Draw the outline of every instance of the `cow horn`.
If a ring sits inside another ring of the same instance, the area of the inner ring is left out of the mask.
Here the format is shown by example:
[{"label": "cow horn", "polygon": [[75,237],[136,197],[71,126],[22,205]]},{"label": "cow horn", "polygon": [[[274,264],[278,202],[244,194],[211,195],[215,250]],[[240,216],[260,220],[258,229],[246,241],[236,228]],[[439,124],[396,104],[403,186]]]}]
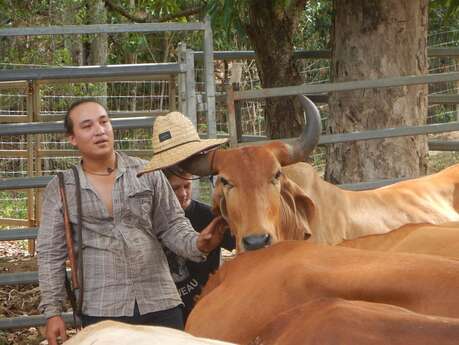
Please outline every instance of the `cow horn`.
[{"label": "cow horn", "polygon": [[304,161],[312,152],[318,144],[322,129],[320,115],[319,111],[313,102],[308,98],[303,95],[298,95],[299,100],[306,114],[306,118],[307,122],[303,131],[301,135],[292,146],[292,162]]}]

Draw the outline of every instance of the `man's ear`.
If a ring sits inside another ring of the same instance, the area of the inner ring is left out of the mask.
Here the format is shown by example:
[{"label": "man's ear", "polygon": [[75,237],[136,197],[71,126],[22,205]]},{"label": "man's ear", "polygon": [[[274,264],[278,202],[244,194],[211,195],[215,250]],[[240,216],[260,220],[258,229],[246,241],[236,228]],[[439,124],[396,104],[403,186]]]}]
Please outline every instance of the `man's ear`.
[{"label": "man's ear", "polygon": [[70,144],[75,147],[77,147],[77,143],[74,135],[72,132],[72,134],[68,134],[67,139]]}]

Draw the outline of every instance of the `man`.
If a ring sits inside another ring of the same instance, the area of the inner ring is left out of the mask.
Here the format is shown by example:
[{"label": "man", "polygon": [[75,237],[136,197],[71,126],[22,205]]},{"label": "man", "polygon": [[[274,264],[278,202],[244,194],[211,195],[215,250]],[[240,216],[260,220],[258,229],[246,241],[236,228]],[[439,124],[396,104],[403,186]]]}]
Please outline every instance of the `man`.
[{"label": "man", "polygon": [[[195,261],[205,261],[205,255],[218,246],[222,238],[222,219],[216,219],[200,233],[195,232],[186,218],[163,173],[157,172],[136,177],[146,162],[114,151],[114,138],[111,123],[105,108],[95,100],[84,100],[75,103],[69,108],[64,122],[70,143],[80,150],[81,160],[77,168],[81,183],[82,225],[82,249],[83,275],[80,279],[84,294],[82,305],[82,322],[84,326],[106,319],[133,323],[152,324],[177,328],[183,328],[181,301],[170,273],[162,244],[179,255]],[[58,179],[54,178],[44,191],[41,221],[38,238],[39,283],[42,297],[39,309],[47,318],[46,336],[50,345],[56,345],[59,335],[64,342],[66,338],[64,321],[61,316],[63,302],[65,298],[64,286],[65,262],[67,256],[62,204],[58,189]],[[75,228],[78,221],[75,179],[70,169],[64,175],[70,222]]]},{"label": "man", "polygon": [[[201,140],[192,122],[180,112],[172,112],[164,116],[158,117],[154,125],[153,142],[153,156],[143,172],[148,172],[162,169],[187,217],[196,231],[201,232],[214,218],[210,206],[192,199],[192,175],[180,168],[178,164],[195,154],[214,148],[228,140],[226,139],[219,139]],[[165,248],[166,254],[174,281],[184,304],[184,315],[185,321],[202,289],[209,277],[220,265],[220,247],[216,247],[208,256],[206,262],[193,262]],[[235,248],[235,240],[227,230],[223,236],[222,247],[231,250]]]},{"label": "man", "polygon": [[[228,230],[226,230],[221,245],[208,254],[206,262],[194,262],[181,257],[172,252],[165,247],[165,251],[174,281],[184,304],[184,318],[185,322],[204,286],[208,281],[210,274],[214,273],[220,266],[221,247],[230,250],[235,249],[235,240]],[[176,165],[163,170],[186,216],[190,221],[193,227],[197,232],[201,232],[214,218],[212,211],[210,206],[199,201],[192,199],[192,175],[186,172]]]}]

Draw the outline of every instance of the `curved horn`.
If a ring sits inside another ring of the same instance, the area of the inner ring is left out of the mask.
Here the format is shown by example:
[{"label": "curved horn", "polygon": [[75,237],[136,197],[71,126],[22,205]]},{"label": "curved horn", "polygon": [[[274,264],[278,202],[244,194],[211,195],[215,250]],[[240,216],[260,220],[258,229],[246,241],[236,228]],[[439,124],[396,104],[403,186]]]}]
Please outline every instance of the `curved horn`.
[{"label": "curved horn", "polygon": [[205,176],[212,175],[216,173],[212,168],[211,164],[213,157],[215,154],[215,150],[204,153],[199,153],[192,156],[179,164],[180,167],[193,175],[200,176]]},{"label": "curved horn", "polygon": [[318,144],[322,129],[320,115],[319,111],[313,102],[308,98],[303,95],[298,95],[299,100],[306,114],[306,120],[307,122],[303,131],[299,138],[292,144],[292,162],[296,162],[305,160],[312,152]]}]

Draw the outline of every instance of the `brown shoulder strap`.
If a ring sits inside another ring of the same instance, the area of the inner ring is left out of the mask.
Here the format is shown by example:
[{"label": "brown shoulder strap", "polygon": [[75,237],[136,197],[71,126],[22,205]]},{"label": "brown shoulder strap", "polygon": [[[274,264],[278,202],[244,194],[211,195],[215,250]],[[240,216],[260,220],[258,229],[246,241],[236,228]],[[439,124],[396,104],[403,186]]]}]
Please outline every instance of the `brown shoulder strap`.
[{"label": "brown shoulder strap", "polygon": [[76,166],[72,166],[72,170],[74,175],[76,187],[75,190],[77,202],[77,229],[78,251],[77,266],[78,270],[79,286],[79,300],[77,313],[80,315],[82,314],[83,297],[84,290],[83,285],[83,263],[82,228],[82,210],[81,189],[81,185],[78,170]]},{"label": "brown shoulder strap", "polygon": [[67,251],[68,258],[70,262],[71,272],[71,278],[72,282],[71,284],[68,278],[67,273],[65,273],[65,286],[70,303],[72,307],[74,318],[74,322],[76,327],[78,328],[77,316],[81,315],[81,309],[78,304],[75,296],[74,289],[77,289],[79,287],[77,274],[77,270],[74,250],[73,243],[73,236],[72,229],[69,216],[68,207],[65,188],[64,177],[63,172],[58,172],[59,186],[59,191],[63,207],[64,219],[64,227]]}]

